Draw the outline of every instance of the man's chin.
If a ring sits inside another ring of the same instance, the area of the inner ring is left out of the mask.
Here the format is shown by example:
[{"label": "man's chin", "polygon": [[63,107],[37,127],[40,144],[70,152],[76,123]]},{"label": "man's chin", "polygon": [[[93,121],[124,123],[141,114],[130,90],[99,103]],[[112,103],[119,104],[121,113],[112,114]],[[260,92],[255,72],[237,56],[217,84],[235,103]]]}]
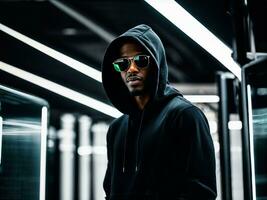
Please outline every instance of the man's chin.
[{"label": "man's chin", "polygon": [[144,91],[142,90],[131,90],[130,92],[131,96],[140,96],[144,94]]}]

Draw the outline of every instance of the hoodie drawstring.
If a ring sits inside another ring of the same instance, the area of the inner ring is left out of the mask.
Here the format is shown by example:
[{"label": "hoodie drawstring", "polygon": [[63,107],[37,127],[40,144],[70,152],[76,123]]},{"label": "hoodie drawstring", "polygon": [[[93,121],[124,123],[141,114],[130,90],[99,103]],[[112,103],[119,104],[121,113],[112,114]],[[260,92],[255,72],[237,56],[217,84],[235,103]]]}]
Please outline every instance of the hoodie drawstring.
[{"label": "hoodie drawstring", "polygon": [[139,149],[139,145],[140,141],[139,143],[141,132],[142,125],[143,121],[144,111],[143,109],[141,116],[140,124],[139,125],[137,138],[136,151],[136,161],[135,170],[137,173],[138,169],[138,159]]},{"label": "hoodie drawstring", "polygon": [[124,174],[125,170],[126,156],[126,150],[127,142],[127,138],[128,132],[125,137],[124,144],[124,148],[123,161],[123,167],[122,171]]}]

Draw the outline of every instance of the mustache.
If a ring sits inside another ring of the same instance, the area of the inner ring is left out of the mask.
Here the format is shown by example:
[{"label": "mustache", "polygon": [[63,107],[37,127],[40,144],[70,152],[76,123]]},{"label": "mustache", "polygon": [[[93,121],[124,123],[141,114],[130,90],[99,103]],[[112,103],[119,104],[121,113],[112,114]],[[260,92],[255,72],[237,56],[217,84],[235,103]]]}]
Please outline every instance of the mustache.
[{"label": "mustache", "polygon": [[142,77],[135,74],[132,74],[130,73],[126,75],[126,80],[127,82],[137,80],[143,80],[143,78]]}]

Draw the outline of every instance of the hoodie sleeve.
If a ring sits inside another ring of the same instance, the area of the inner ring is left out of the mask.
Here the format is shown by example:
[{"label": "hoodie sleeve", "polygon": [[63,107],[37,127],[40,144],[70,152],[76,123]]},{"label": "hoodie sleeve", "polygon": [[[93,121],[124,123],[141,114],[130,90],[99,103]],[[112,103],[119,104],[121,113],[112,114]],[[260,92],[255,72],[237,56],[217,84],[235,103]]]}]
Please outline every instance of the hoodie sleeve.
[{"label": "hoodie sleeve", "polygon": [[111,130],[111,126],[110,126],[108,131],[106,139],[107,141],[107,160],[108,158],[107,168],[103,183],[103,187],[106,195],[106,197],[104,198],[109,199],[110,194],[111,180],[111,159],[112,161],[111,157],[110,146],[111,146],[110,141]]},{"label": "hoodie sleeve", "polygon": [[217,194],[216,187],[215,159],[214,147],[207,120],[201,110],[194,106],[184,109],[179,118],[179,127],[182,132],[185,143],[187,147],[184,152],[187,156],[186,169],[186,179],[181,196],[177,199],[182,199],[186,200],[190,199],[212,200],[216,199]]}]

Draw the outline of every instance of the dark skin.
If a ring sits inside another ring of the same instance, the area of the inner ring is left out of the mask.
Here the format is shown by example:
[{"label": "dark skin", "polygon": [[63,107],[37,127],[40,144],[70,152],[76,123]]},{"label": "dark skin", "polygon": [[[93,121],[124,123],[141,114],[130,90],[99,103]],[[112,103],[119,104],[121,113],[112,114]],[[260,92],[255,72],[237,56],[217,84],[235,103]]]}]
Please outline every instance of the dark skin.
[{"label": "dark skin", "polygon": [[[148,77],[150,73],[150,67],[140,68],[137,67],[134,61],[132,61],[130,66],[129,67],[126,71],[121,72],[121,76],[123,81],[127,87],[129,91],[133,96],[136,102],[139,109],[143,110],[150,98],[150,95],[147,89],[148,89],[148,82],[147,84]],[[126,42],[121,46],[120,51],[120,56],[122,57],[126,57],[131,58],[136,55],[141,54],[145,54],[142,46],[136,43],[132,42]]]}]

